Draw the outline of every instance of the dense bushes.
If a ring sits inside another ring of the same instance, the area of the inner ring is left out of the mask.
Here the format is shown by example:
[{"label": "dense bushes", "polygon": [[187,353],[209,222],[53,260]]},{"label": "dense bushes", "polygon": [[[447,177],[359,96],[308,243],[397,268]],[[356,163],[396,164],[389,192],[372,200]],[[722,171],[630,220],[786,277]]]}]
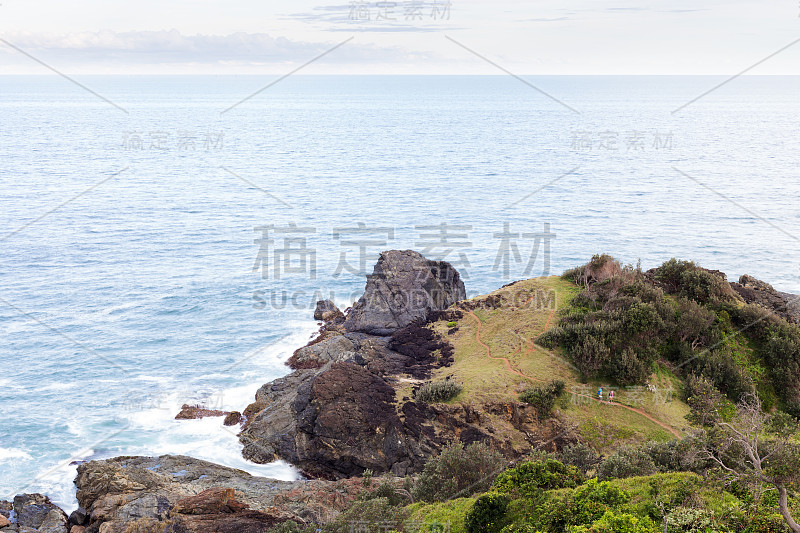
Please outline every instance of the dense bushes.
[{"label": "dense bushes", "polygon": [[333,523],[325,525],[325,533],[353,533],[353,524],[360,524],[368,530],[383,528],[387,531],[391,530],[402,531],[404,524],[409,519],[409,512],[403,507],[392,505],[387,498],[377,498],[366,501],[357,501],[349,508],[337,517]]},{"label": "dense bushes", "polygon": [[597,465],[601,460],[601,458],[594,449],[580,442],[566,445],[557,455],[558,460],[567,465],[575,466],[581,473],[585,475]]},{"label": "dense bushes", "polygon": [[747,368],[742,368],[741,359],[749,357],[745,338],[737,331],[743,328],[746,335],[758,340],[759,348],[756,358],[760,355],[771,370],[770,376],[786,406],[794,406],[800,415],[800,329],[755,306],[744,306],[721,274],[705,270],[691,262],[672,259],[659,267],[645,273],[631,267],[622,267],[609,256],[596,256],[586,265],[565,273],[565,277],[582,285],[581,290],[562,314],[558,325],[539,337],[538,343],[550,348],[561,347],[585,379],[604,377],[613,379],[620,385],[645,384],[652,371],[655,360],[663,359],[675,365],[685,375],[693,374],[707,378],[732,401],[737,402],[742,395],[753,391],[756,385]]},{"label": "dense bushes", "polygon": [[615,511],[630,500],[630,495],[618,487],[607,482],[599,482],[595,479],[591,479],[573,491],[561,493],[555,491],[542,507],[539,519],[539,527],[544,530],[554,532],[564,532],[568,527],[582,525],[591,524],[598,520],[608,511]]},{"label": "dense bushes", "polygon": [[473,443],[466,447],[459,441],[445,447],[438,456],[429,460],[412,488],[412,495],[415,501],[443,501],[454,498],[465,497],[487,491],[501,470],[505,462],[501,455],[483,443]]},{"label": "dense bushes", "polygon": [[598,479],[626,478],[628,477],[649,475],[656,472],[656,466],[652,458],[644,449],[630,447],[626,447],[619,450],[604,460],[598,465],[597,472]]},{"label": "dense bushes", "polygon": [[567,466],[556,460],[548,459],[544,461],[528,461],[507,470],[500,474],[494,483],[493,490],[506,494],[510,494],[517,498],[521,497],[533,499],[541,495],[542,491],[564,488],[574,488],[584,480],[578,469],[573,466]]},{"label": "dense bushes", "polygon": [[488,493],[479,497],[468,512],[465,518],[465,526],[468,533],[494,533],[499,532],[504,525],[504,518],[510,499],[506,494]]},{"label": "dense bushes", "polygon": [[448,380],[433,382],[428,382],[422,385],[416,392],[415,399],[420,402],[429,403],[445,402],[457,396],[462,390],[462,386],[453,380]]},{"label": "dense bushes", "polygon": [[543,419],[550,416],[556,400],[563,392],[565,388],[565,382],[560,380],[554,380],[544,385],[532,387],[528,388],[520,394],[520,400],[531,405],[536,409],[538,417]]},{"label": "dense bushes", "polygon": [[576,526],[569,529],[569,533],[659,533],[659,529],[655,525],[649,517],[640,518],[628,513],[615,513],[609,510],[605,512],[601,518],[588,526]]}]

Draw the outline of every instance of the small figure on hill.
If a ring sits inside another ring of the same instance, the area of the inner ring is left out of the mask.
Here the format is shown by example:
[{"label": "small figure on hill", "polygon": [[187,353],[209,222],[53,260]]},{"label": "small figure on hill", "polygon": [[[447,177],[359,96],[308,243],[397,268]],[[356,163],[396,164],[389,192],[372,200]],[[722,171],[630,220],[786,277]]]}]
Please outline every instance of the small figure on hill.
[{"label": "small figure on hill", "polygon": [[603,390],[601,386],[598,390],[598,400],[602,402],[603,400]]},{"label": "small figure on hill", "polygon": [[609,397],[608,399],[609,403],[613,403],[614,396],[614,392],[612,389],[609,393]]}]

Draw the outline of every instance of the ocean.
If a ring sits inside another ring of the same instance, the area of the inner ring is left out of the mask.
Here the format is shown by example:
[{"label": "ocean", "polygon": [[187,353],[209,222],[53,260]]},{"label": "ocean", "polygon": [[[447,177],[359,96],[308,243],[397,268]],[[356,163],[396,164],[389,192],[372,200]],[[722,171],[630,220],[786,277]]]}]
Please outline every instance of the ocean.
[{"label": "ocean", "polygon": [[220,418],[174,421],[182,403],[242,411],[261,384],[287,373],[284,361],[316,331],[312,311],[317,298],[331,298],[344,309],[358,298],[380,250],[411,248],[453,263],[462,273],[470,296],[489,292],[515,279],[560,273],[602,252],[649,269],[674,256],[726,272],[731,280],[746,272],[773,284],[777,290],[800,293],[800,214],[798,77],[739,77],[698,99],[726,77],[303,76],[295,74],[255,94],[278,77],[239,76],[81,77],[82,88],[59,76],[0,77],[0,413],[0,500],[24,492],[43,492],[68,510],[75,507],[73,462],[122,455],[183,453],[275,478],[294,479],[299,474],[288,464],[254,465],[242,460],[235,429],[222,427]]}]

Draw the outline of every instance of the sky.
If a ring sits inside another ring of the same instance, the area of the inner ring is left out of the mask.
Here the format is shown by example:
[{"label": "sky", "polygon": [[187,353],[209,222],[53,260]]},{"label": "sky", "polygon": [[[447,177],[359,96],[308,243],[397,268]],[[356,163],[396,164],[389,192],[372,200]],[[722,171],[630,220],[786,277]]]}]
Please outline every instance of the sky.
[{"label": "sky", "polygon": [[0,0],[0,74],[46,74],[52,72],[39,62],[71,74],[283,74],[302,66],[303,74],[501,74],[503,70],[521,75],[641,74],[736,74],[751,67],[750,74],[800,74],[800,42],[787,46],[800,38],[800,0],[723,1],[719,0],[544,0],[534,1],[488,0],[400,0],[393,2],[334,0],[310,0]]}]

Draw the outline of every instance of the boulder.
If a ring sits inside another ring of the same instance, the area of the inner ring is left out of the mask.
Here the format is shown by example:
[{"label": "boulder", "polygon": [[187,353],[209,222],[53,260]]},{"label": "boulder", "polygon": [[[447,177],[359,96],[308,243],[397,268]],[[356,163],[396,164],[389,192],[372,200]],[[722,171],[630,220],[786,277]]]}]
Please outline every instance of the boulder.
[{"label": "boulder", "polygon": [[223,424],[226,426],[233,426],[239,424],[243,421],[243,414],[237,411],[231,411],[225,418]]},{"label": "boulder", "polygon": [[11,525],[11,523],[7,517],[2,515],[0,515],[0,529],[7,527]]},{"label": "boulder", "polygon": [[326,322],[335,322],[344,318],[344,314],[339,309],[331,300],[322,300],[318,301],[313,315],[315,320],[320,320]]},{"label": "boulder", "polygon": [[50,502],[49,498],[41,494],[23,494],[15,497],[13,503],[13,509],[16,514],[16,519],[18,527],[21,532],[27,529],[43,533],[68,533],[68,519],[65,512]]},{"label": "boulder", "polygon": [[73,525],[71,529],[70,528],[70,533],[86,533],[86,528],[82,526],[78,525]]},{"label": "boulder", "polygon": [[409,250],[403,251],[392,250],[381,254],[372,274],[368,276],[364,294],[352,308],[344,323],[344,328],[349,331],[385,336],[416,321],[425,320],[431,311],[443,310],[455,303],[466,298],[465,286],[458,272],[448,262],[428,260],[417,252]]},{"label": "boulder", "polygon": [[84,508],[80,507],[78,509],[72,512],[69,516],[69,523],[72,525],[84,526],[88,521],[88,514]]}]

